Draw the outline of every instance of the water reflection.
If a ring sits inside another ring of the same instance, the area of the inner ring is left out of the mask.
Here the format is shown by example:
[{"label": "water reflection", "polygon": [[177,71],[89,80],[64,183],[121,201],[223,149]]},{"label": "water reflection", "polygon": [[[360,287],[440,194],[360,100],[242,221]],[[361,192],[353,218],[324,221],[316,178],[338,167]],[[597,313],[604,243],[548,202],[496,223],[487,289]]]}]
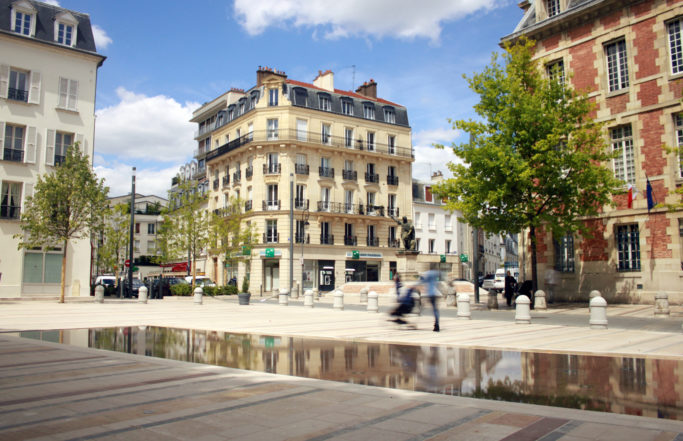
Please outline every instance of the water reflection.
[{"label": "water reflection", "polygon": [[22,336],[142,355],[266,372],[384,387],[480,398],[683,420],[683,412],[677,403],[681,403],[683,360],[576,355],[472,349],[442,346],[416,346],[257,335],[155,327],[127,327],[83,330],[21,333]]}]

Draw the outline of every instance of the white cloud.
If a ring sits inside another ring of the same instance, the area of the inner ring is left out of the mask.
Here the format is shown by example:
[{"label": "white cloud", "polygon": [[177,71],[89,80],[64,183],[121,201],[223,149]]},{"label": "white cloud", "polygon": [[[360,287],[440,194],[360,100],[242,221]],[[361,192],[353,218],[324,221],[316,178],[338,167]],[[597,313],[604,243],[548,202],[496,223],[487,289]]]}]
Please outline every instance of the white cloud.
[{"label": "white cloud", "polygon": [[43,2],[51,5],[59,7],[60,5],[60,3],[56,0],[43,0]]},{"label": "white cloud", "polygon": [[418,37],[438,41],[442,28],[442,23],[459,19],[480,10],[489,10],[500,4],[502,0],[431,0],[427,2],[417,2],[413,0],[347,0],[343,1],[333,0],[235,0],[234,11],[237,20],[250,35],[258,35],[271,26],[288,26],[312,28],[315,34],[318,27],[322,27],[325,37],[331,39],[348,37],[352,35],[382,37],[386,36],[409,39]]},{"label": "white cloud", "polygon": [[[177,164],[169,167],[160,169],[148,168],[136,170],[136,193],[147,195],[154,195],[167,198],[167,193],[171,186],[171,180],[178,173],[179,167]],[[103,158],[96,157],[96,164],[94,168],[95,172],[99,178],[105,178],[105,185],[110,187],[109,196],[117,196],[130,194],[131,188],[131,180],[133,164],[126,164],[118,162],[113,164],[105,164]]]},{"label": "white cloud", "polygon": [[194,125],[189,122],[193,110],[200,106],[196,103],[180,104],[172,98],[163,95],[149,96],[133,93],[119,86],[117,92],[120,102],[114,106],[104,108],[96,112],[96,141],[95,150],[97,154],[115,155],[119,158],[149,160],[160,162],[182,162],[191,155],[196,145],[194,138]]},{"label": "white cloud", "polygon": [[113,42],[112,40],[103,29],[98,26],[93,24],[92,27],[93,36],[95,41],[96,47],[100,50],[105,49]]},{"label": "white cloud", "polygon": [[[433,172],[441,171],[445,177],[452,177],[452,174],[446,165],[451,162],[459,162],[458,158],[452,151],[450,146],[460,135],[459,131],[448,128],[439,128],[437,129],[420,131],[413,134],[413,145],[415,152],[415,162],[413,163],[412,172],[413,178],[425,181],[429,181]],[[432,144],[441,144],[446,147],[443,149],[436,149]]]}]

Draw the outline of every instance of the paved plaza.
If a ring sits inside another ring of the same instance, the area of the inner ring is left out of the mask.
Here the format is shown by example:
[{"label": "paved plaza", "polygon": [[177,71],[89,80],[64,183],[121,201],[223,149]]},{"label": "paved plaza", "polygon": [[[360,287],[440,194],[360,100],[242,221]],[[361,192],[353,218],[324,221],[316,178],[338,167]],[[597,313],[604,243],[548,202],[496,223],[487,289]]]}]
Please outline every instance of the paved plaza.
[{"label": "paved plaza", "polygon": [[403,330],[386,321],[393,298],[381,297],[381,313],[370,313],[351,295],[343,311],[332,310],[330,297],[317,301],[313,309],[303,307],[301,300],[292,300],[289,306],[277,305],[277,300],[253,297],[250,306],[239,306],[235,297],[205,298],[202,305],[194,304],[192,298],[167,298],[142,304],[132,300],[107,299],[100,305],[87,298],[60,304],[52,300],[0,300],[0,439],[71,440],[82,439],[135,440],[175,439],[210,440],[234,439],[247,440],[503,440],[683,440],[683,422],[643,417],[414,392],[256,372],[120,353],[20,338],[17,331],[127,326],[158,326],[258,334],[423,345],[454,345],[462,347],[621,355],[680,359],[683,354],[683,307],[672,306],[669,318],[655,319],[652,305],[608,306],[609,329],[593,330],[588,327],[588,310],[582,305],[554,305],[547,311],[532,311],[532,324],[515,324],[513,310],[484,311],[474,306],[471,320],[458,319],[453,308],[442,308],[441,333],[431,332],[432,315],[428,307],[421,316],[412,318],[418,330]]}]

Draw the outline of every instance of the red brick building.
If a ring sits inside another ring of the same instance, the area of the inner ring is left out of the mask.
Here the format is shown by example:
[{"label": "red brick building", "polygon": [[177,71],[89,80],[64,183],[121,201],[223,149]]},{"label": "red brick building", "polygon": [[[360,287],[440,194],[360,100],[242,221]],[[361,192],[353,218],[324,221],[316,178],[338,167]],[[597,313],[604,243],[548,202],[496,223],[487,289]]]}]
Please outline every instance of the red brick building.
[{"label": "red brick building", "polygon": [[[538,258],[540,288],[544,287],[544,274],[554,268],[557,281],[556,297],[569,300],[586,300],[591,289],[599,289],[608,302],[653,303],[656,292],[668,292],[670,302],[683,303],[683,209],[671,210],[663,205],[680,202],[680,196],[671,193],[683,184],[683,172],[680,165],[683,140],[683,36],[683,0],[525,0],[520,3],[524,16],[513,33],[503,38],[502,42],[513,41],[524,34],[537,42],[536,56],[550,75],[556,75],[577,89],[586,91],[597,106],[594,118],[605,123],[605,134],[610,146],[619,155],[608,165],[625,184],[624,191],[631,187],[635,198],[630,203],[628,193],[614,197],[615,208],[606,208],[602,216],[584,220],[594,233],[591,238],[573,237],[555,238],[549,233],[542,235]],[[528,249],[523,256],[529,261]],[[653,196],[648,205],[648,193]]]}]

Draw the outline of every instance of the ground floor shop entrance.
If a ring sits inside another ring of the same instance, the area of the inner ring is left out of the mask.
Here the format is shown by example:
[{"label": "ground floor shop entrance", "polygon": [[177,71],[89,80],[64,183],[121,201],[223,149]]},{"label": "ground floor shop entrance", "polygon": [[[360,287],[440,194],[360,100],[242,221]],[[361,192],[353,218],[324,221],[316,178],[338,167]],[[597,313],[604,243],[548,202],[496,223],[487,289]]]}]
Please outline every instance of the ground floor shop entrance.
[{"label": "ground floor shop entrance", "polygon": [[334,260],[318,260],[319,275],[318,288],[319,292],[326,292],[334,290],[335,285],[334,264]]},{"label": "ground floor shop entrance", "polygon": [[345,282],[367,282],[365,281],[374,282],[379,281],[380,271],[380,262],[370,261],[351,260],[345,262]]},{"label": "ground floor shop entrance", "polygon": [[270,292],[279,290],[279,261],[274,259],[269,260],[264,260],[264,273],[263,277],[264,283],[264,292]]}]

